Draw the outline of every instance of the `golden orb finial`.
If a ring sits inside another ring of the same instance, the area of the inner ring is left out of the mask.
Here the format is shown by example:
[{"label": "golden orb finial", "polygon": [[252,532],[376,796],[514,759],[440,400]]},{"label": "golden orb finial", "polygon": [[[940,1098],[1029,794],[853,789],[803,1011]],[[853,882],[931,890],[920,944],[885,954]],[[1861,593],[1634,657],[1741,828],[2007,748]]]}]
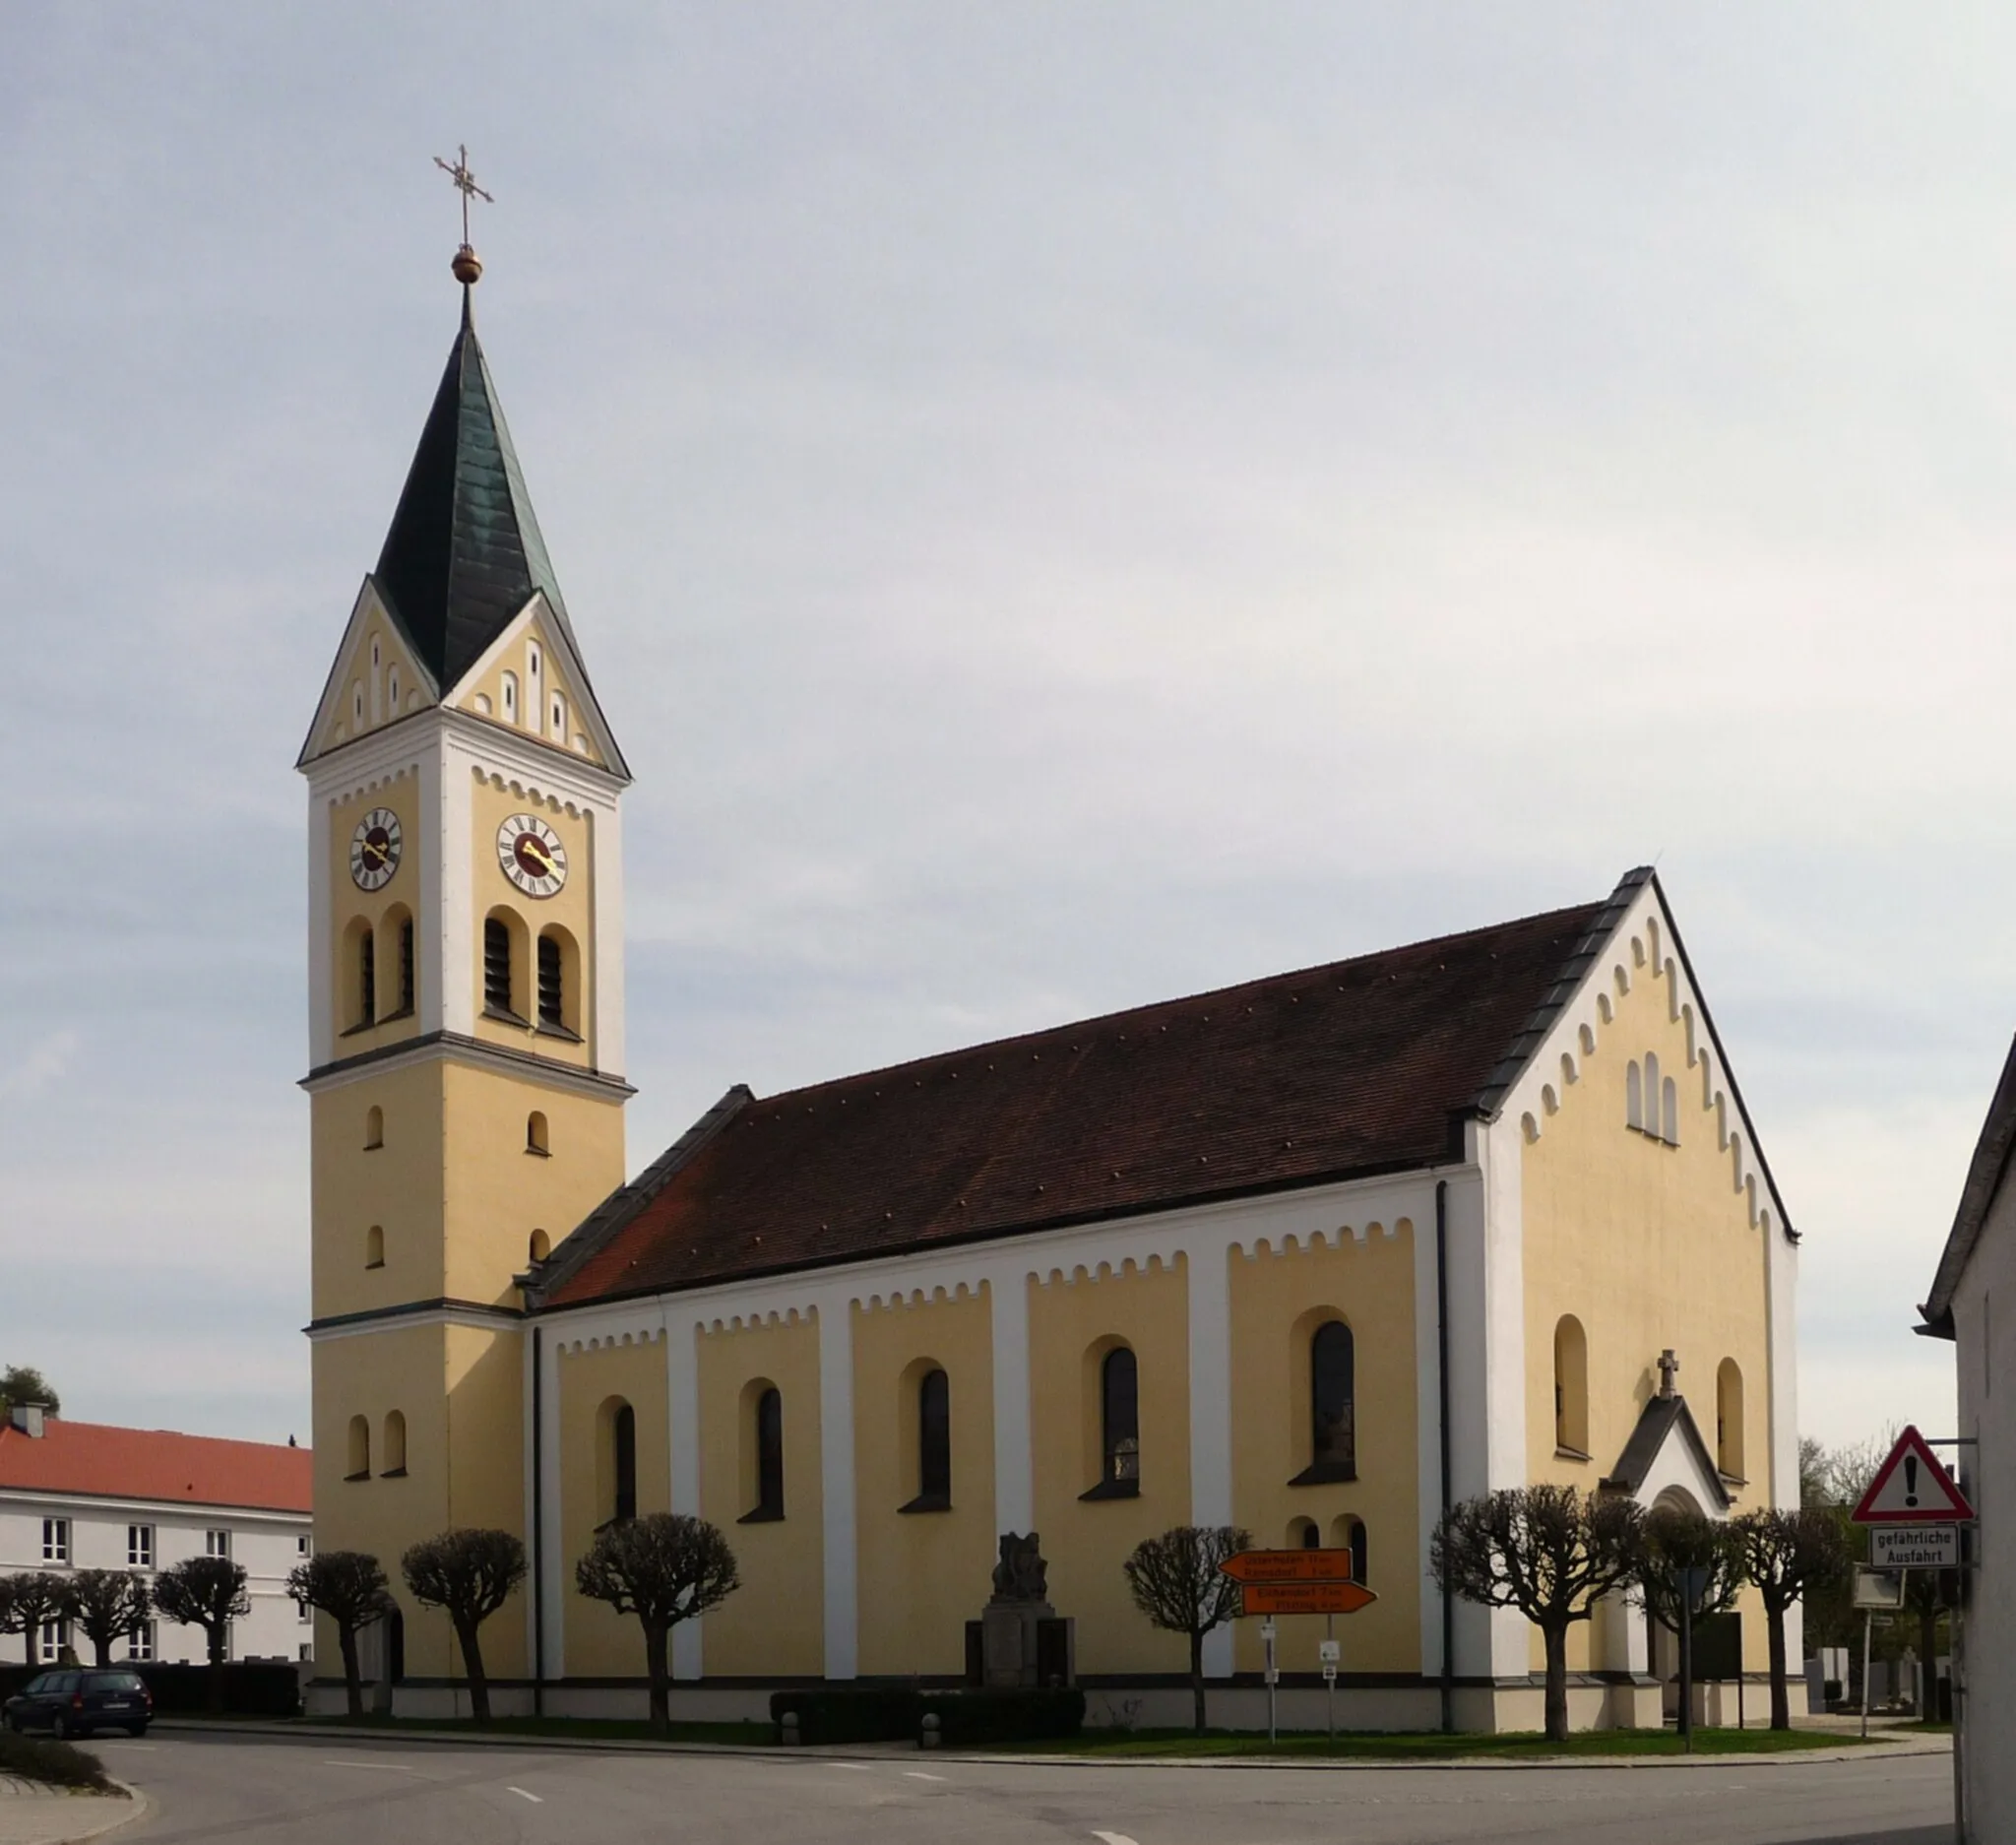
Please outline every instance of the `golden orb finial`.
[{"label": "golden orb finial", "polygon": [[456,279],[466,286],[472,286],[479,280],[482,273],[482,264],[472,246],[465,242],[459,249],[452,263],[452,272]]}]

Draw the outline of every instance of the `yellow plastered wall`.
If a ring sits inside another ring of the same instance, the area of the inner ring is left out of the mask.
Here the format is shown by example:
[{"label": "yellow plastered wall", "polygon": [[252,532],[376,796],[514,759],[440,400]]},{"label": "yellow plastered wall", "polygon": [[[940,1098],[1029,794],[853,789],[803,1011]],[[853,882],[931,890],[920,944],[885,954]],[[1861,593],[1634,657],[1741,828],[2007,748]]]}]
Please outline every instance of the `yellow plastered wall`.
[{"label": "yellow plastered wall", "polygon": [[[445,1289],[451,1298],[516,1304],[511,1279],[528,1263],[532,1232],[543,1228],[555,1246],[625,1179],[622,1098],[581,1094],[472,1064],[443,1062],[442,1071],[446,1143],[456,1154],[446,1173]],[[528,1152],[527,1121],[534,1110],[545,1115],[548,1153]]]},{"label": "yellow plastered wall", "polygon": [[[699,1346],[702,1514],[724,1532],[738,1561],[741,1587],[722,1609],[704,1619],[705,1659],[708,1676],[821,1675],[824,1666],[822,1499],[820,1459],[819,1328],[816,1319],[795,1319],[772,1324],[705,1332]],[[747,1458],[754,1440],[750,1386],[761,1378],[779,1388],[784,1406],[784,1518],[750,1525],[738,1522],[754,1503]]]},{"label": "yellow plastered wall", "polygon": [[[523,1487],[518,1432],[522,1359],[518,1332],[434,1324],[399,1326],[315,1343],[312,1356],[316,1540],[319,1550],[360,1550],[379,1557],[402,1604],[406,1622],[406,1671],[410,1678],[440,1678],[462,1670],[446,1618],[415,1606],[402,1581],[398,1561],[409,1545],[451,1526],[495,1526],[523,1536]],[[485,1667],[494,1676],[519,1676],[525,1671],[522,1607],[517,1596],[482,1630]],[[407,1431],[405,1478],[382,1474],[385,1419],[393,1410],[405,1415]],[[359,1414],[370,1425],[372,1476],[347,1480],[350,1420]]]},{"label": "yellow plastered wall", "polygon": [[[1190,1520],[1187,1283],[1180,1259],[1172,1269],[1160,1266],[1030,1286],[1030,1355],[1036,1511],[1053,1606],[1077,1619],[1077,1661],[1081,1673],[1188,1671],[1187,1639],[1153,1628],[1132,1605],[1121,1566],[1140,1541]],[[1079,1496],[1098,1481],[1098,1349],[1116,1339],[1133,1348],[1138,1368],[1141,1490],[1138,1497],[1084,1501]]]},{"label": "yellow plastered wall", "polygon": [[[1230,1255],[1234,1516],[1262,1548],[1292,1547],[1291,1525],[1298,1518],[1314,1519],[1327,1546],[1336,1542],[1339,1519],[1355,1515],[1367,1527],[1368,1584],[1381,1598],[1372,1607],[1336,1622],[1345,1672],[1419,1670],[1419,1525],[1414,1226],[1404,1218],[1392,1230],[1372,1225],[1362,1245],[1347,1235],[1342,1245]],[[1308,1342],[1317,1322],[1341,1316],[1354,1332],[1356,1481],[1290,1486],[1310,1460]],[[1317,1671],[1325,1623],[1321,1617],[1280,1618],[1280,1665],[1287,1671]],[[1264,1663],[1258,1621],[1237,1622],[1237,1669],[1259,1671]]]},{"label": "yellow plastered wall", "polygon": [[[598,765],[604,760],[592,734],[578,687],[569,682],[550,644],[545,622],[536,619],[529,624],[524,636],[503,650],[483,673],[465,683],[455,701],[460,709],[524,732]],[[532,679],[529,649],[538,649],[542,689],[539,711],[536,715],[527,704]],[[516,676],[518,709],[515,720],[506,716],[503,675],[508,671]],[[554,732],[550,703],[556,693],[566,702],[565,735]]]},{"label": "yellow plastered wall", "polygon": [[[1624,944],[1629,991],[1606,978],[1614,1012],[1570,1084],[1555,1073],[1558,1112],[1544,1118],[1541,1139],[1524,1147],[1523,1191],[1529,1462],[1532,1478],[1592,1489],[1612,1468],[1658,1382],[1657,1360],[1670,1346],[1682,1366],[1677,1380],[1712,1454],[1716,1440],[1716,1380],[1722,1360],[1733,1357],[1744,1377],[1744,1443],[1750,1482],[1731,1488],[1736,1511],[1769,1502],[1766,1234],[1750,1226],[1746,1196],[1735,1188],[1731,1152],[1720,1145],[1716,1113],[1704,1098],[1702,1065],[1688,1066],[1686,1024],[1673,1018],[1670,984],[1649,962],[1640,966]],[[1580,1319],[1587,1341],[1589,1460],[1576,1460],[1555,1452],[1554,1331],[1564,1313]],[[1679,1145],[1668,1145],[1626,1125],[1626,1068],[1650,1050],[1677,1084]],[[1765,1663],[1761,1615],[1745,1616],[1745,1664]],[[1570,1663],[1579,1668],[1589,1663],[1590,1624],[1580,1623],[1571,1637]]]},{"label": "yellow plastered wall", "polygon": [[433,702],[404,639],[373,598],[355,642],[336,672],[337,707],[317,741],[317,754],[377,730]]},{"label": "yellow plastered wall", "polygon": [[[472,809],[472,889],[474,894],[472,980],[476,1036],[481,1040],[584,1069],[597,1067],[595,1036],[595,964],[594,843],[592,819],[586,812],[568,813],[556,798],[536,799],[488,778],[473,788]],[[534,813],[557,834],[568,859],[568,877],[559,892],[544,899],[529,896],[512,884],[501,867],[497,850],[498,830],[506,818]],[[573,991],[565,1008],[580,1042],[537,1028],[536,939],[549,929],[563,930],[572,943]],[[527,1023],[520,1025],[484,1014],[483,925],[494,912],[503,913],[513,934],[512,1007]]]},{"label": "yellow plastered wall", "polygon": [[[991,1323],[988,1298],[983,1294],[855,1311],[853,1330],[859,1631],[857,1665],[862,1675],[958,1675],[964,1670],[964,1626],[990,1595],[997,1535],[994,1517]],[[897,1509],[917,1495],[918,1383],[923,1370],[933,1365],[947,1372],[951,1433],[951,1510],[905,1514]]]},{"label": "yellow plastered wall", "polygon": [[613,1506],[604,1502],[611,1464],[609,1419],[601,1412],[615,1398],[629,1403],[635,1415],[638,1514],[667,1511],[670,1503],[666,1355],[663,1339],[563,1354],[559,1368],[559,1436],[557,1454],[562,1523],[561,1578],[565,1586],[565,1671],[568,1676],[641,1676],[645,1670],[641,1628],[633,1616],[619,1616],[605,1604],[581,1597],[574,1589],[574,1566],[593,1545],[597,1527],[612,1515]]},{"label": "yellow plastered wall", "polygon": [[[337,803],[329,810],[329,886],[332,905],[330,944],[336,1057],[349,1057],[414,1036],[419,1028],[411,1009],[400,1017],[397,921],[401,915],[418,919],[421,840],[417,824],[418,787],[411,776],[406,776]],[[397,814],[402,832],[402,856],[392,877],[376,892],[361,891],[352,878],[349,856],[353,836],[364,815],[380,807]],[[362,982],[357,938],[360,929],[370,930],[376,943],[375,1024],[358,1025]],[[417,986],[419,947],[415,940],[415,982]]]},{"label": "yellow plastered wall", "polygon": [[[312,1311],[317,1320],[446,1295],[442,1226],[444,1203],[442,1064],[431,1061],[390,1070],[372,1070],[314,1096],[311,1103]],[[366,1240],[373,1225],[383,1229],[385,1266],[366,1268]],[[382,1145],[369,1147],[367,1122],[374,1108],[382,1117]]]}]

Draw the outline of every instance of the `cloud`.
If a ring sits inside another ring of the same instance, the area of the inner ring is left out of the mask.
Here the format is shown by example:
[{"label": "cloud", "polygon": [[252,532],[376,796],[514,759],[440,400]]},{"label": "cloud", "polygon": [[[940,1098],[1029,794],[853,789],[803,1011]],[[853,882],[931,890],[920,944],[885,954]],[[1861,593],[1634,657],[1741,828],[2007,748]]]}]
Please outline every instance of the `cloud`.
[{"label": "cloud", "polygon": [[70,1067],[82,1043],[80,1033],[65,1027],[42,1037],[0,1075],[0,1097],[21,1102],[39,1096],[60,1080]]}]

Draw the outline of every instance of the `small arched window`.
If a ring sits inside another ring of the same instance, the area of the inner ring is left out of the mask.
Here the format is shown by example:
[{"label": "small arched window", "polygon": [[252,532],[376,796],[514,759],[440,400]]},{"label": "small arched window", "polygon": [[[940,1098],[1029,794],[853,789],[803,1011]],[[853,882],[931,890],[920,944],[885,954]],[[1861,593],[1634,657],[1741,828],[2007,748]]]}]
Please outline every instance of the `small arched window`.
[{"label": "small arched window", "polygon": [[400,708],[401,683],[398,666],[394,665],[390,669],[388,676],[388,709],[390,715],[397,716]]},{"label": "small arched window", "polygon": [[375,936],[367,925],[357,936],[357,995],[356,1014],[358,1026],[368,1026],[376,1021],[376,969]]},{"label": "small arched window", "polygon": [[1289,1529],[1289,1547],[1293,1549],[1319,1550],[1322,1542],[1320,1529],[1315,1520],[1307,1517],[1298,1517],[1292,1520]]},{"label": "small arched window", "polygon": [[1351,1580],[1363,1585],[1368,1584],[1368,1543],[1366,1526],[1360,1518],[1346,1514],[1335,1520],[1334,1539],[1336,1548],[1349,1551],[1351,1558]]},{"label": "small arched window", "polygon": [[1642,1071],[1637,1059],[1632,1059],[1626,1067],[1626,1106],[1627,1127],[1642,1130],[1645,1125]]},{"label": "small arched window", "polygon": [[528,643],[526,658],[527,675],[527,717],[530,728],[537,731],[543,714],[542,681],[542,654],[536,642]]},{"label": "small arched window", "polygon": [[636,1419],[634,1407],[626,1401],[616,1406],[608,1421],[610,1497],[607,1503],[611,1521],[632,1521],[637,1515]]},{"label": "small arched window", "polygon": [[411,916],[401,918],[399,925],[399,1012],[410,1014],[414,1009],[415,997],[414,924]]},{"label": "small arched window", "polygon": [[552,1029],[564,1029],[563,952],[561,942],[550,932],[540,934],[537,945],[537,1015],[539,1025]]},{"label": "small arched window", "polygon": [[1328,1479],[1355,1478],[1354,1374],[1354,1344],[1351,1328],[1341,1320],[1328,1320],[1313,1331],[1310,1348],[1311,1470]]},{"label": "small arched window", "polygon": [[516,673],[506,670],[500,676],[501,714],[506,721],[515,723],[518,718],[518,681]]},{"label": "small arched window", "polygon": [[547,1260],[551,1250],[551,1239],[544,1229],[535,1229],[531,1234],[529,1241],[529,1259],[534,1265]]},{"label": "small arched window", "polygon": [[513,1003],[512,953],[511,929],[501,917],[493,916],[485,920],[483,931],[483,969],[485,1012],[510,1018],[516,1017]]},{"label": "small arched window", "polygon": [[1585,1330],[1574,1315],[1565,1315],[1556,1324],[1553,1343],[1553,1398],[1556,1449],[1564,1454],[1581,1460],[1589,1457],[1587,1347]]},{"label": "small arched window", "polygon": [[1733,1359],[1725,1359],[1718,1368],[1716,1411],[1717,1462],[1720,1473],[1733,1481],[1745,1481],[1743,1378]]},{"label": "small arched window", "polygon": [[407,1426],[403,1412],[392,1410],[385,1417],[382,1473],[384,1477],[405,1477],[407,1470]]},{"label": "small arched window", "polygon": [[549,733],[555,741],[564,743],[566,738],[568,716],[566,701],[563,696],[556,692],[551,695],[549,715]]},{"label": "small arched window", "polygon": [[365,1265],[366,1269],[377,1269],[385,1266],[385,1242],[384,1232],[381,1226],[373,1225],[368,1228],[366,1233]]},{"label": "small arched window", "polygon": [[362,1415],[355,1415],[349,1421],[347,1432],[346,1480],[362,1480],[370,1477],[370,1436],[368,1419]]},{"label": "small arched window", "polygon": [[1666,1077],[1662,1084],[1662,1114],[1661,1137],[1667,1144],[1675,1146],[1679,1144],[1677,1088],[1673,1077]]},{"label": "small arched window", "polygon": [[776,1521],[784,1518],[784,1430],[781,1392],[774,1386],[765,1386],[756,1397],[752,1407],[753,1427],[755,1503],[739,1522],[748,1523]]},{"label": "small arched window", "polygon": [[550,1156],[547,1118],[542,1112],[535,1111],[528,1114],[526,1134],[526,1152],[533,1155]]},{"label": "small arched window", "polygon": [[382,1108],[374,1105],[366,1110],[364,1139],[364,1150],[375,1150],[384,1147],[384,1113]]},{"label": "small arched window", "polygon": [[363,726],[364,706],[362,682],[353,682],[352,693],[352,720],[354,728],[361,730]]},{"label": "small arched window", "polygon": [[951,1480],[949,1378],[941,1368],[927,1371],[918,1384],[918,1422],[919,1487],[918,1501],[949,1506]]},{"label": "small arched window", "polygon": [[1137,1493],[1140,1479],[1140,1450],[1138,1409],[1138,1368],[1135,1353],[1122,1345],[1107,1353],[1101,1366],[1101,1398],[1102,1464],[1102,1487],[1110,1492]]}]

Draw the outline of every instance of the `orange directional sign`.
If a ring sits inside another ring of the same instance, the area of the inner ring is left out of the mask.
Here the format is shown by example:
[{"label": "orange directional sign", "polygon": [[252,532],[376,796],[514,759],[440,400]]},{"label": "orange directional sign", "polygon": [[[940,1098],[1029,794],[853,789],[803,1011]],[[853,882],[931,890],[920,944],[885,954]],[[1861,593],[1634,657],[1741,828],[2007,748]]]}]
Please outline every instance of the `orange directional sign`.
[{"label": "orange directional sign", "polygon": [[1242,1590],[1243,1613],[1248,1616],[1265,1615],[1328,1615],[1355,1613],[1377,1600],[1375,1593],[1354,1581],[1313,1581],[1305,1582],[1265,1582],[1246,1585]]},{"label": "orange directional sign", "polygon": [[1350,1581],[1354,1573],[1352,1553],[1345,1549],[1249,1550],[1235,1555],[1220,1566],[1222,1573],[1244,1585]]},{"label": "orange directional sign", "polygon": [[1906,1427],[1850,1517],[1858,1523],[1930,1525],[1972,1522],[1977,1513],[1916,1427]]}]

